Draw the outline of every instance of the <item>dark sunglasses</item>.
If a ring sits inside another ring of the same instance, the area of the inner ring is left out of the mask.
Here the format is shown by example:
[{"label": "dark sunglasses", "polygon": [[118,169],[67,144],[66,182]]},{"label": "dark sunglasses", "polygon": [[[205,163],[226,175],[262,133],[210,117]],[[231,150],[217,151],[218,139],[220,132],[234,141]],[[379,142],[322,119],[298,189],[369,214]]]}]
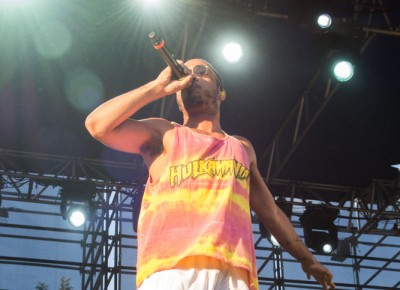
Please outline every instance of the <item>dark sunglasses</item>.
[{"label": "dark sunglasses", "polygon": [[192,68],[188,68],[188,70],[192,72],[192,74],[196,76],[197,77],[201,77],[209,75],[210,71],[212,71],[216,78],[219,86],[220,86],[221,90],[223,88],[222,84],[222,80],[220,76],[214,70],[208,66],[202,65],[197,65]]}]

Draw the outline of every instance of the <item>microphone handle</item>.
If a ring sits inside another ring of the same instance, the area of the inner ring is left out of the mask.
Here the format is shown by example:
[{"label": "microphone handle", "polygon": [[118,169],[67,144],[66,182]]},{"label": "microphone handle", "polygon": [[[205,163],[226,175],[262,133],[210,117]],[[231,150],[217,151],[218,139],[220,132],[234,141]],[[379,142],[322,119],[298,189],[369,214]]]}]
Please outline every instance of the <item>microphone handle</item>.
[{"label": "microphone handle", "polygon": [[152,43],[154,48],[156,49],[167,64],[171,69],[173,73],[173,78],[176,79],[180,79],[186,76],[184,69],[177,61],[169,50],[164,40],[157,37],[156,33],[152,31],[149,35],[149,37]]}]

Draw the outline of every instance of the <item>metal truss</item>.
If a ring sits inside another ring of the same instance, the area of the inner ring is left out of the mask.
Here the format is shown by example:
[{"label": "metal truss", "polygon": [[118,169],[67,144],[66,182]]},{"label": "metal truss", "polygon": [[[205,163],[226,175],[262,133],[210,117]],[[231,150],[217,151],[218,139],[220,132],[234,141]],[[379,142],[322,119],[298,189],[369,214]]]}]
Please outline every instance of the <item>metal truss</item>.
[{"label": "metal truss", "polygon": [[[0,223],[0,238],[29,240],[63,244],[67,247],[72,244],[80,245],[82,258],[80,262],[54,259],[35,259],[18,256],[0,256],[0,264],[11,264],[23,266],[59,268],[72,270],[80,272],[82,289],[106,289],[111,286],[115,289],[122,289],[122,283],[126,276],[134,277],[137,269],[124,261],[124,256],[127,252],[136,253],[136,236],[132,230],[135,219],[132,215],[134,201],[138,199],[143,189],[143,182],[124,183],[110,179],[100,179],[97,172],[102,170],[83,170],[78,174],[70,168],[92,168],[93,164],[103,164],[94,160],[76,160],[64,156],[60,156],[0,150],[0,173],[2,177],[1,195],[3,210],[13,213],[60,218],[59,206],[62,201],[58,192],[61,185],[67,180],[79,179],[82,183],[96,184],[96,217],[81,230],[12,223],[12,215],[8,223],[3,219]],[[303,212],[305,207],[311,203],[339,209],[339,215],[337,224],[340,241],[347,242],[351,247],[351,251],[339,261],[330,256],[315,253],[333,272],[348,269],[353,272],[354,280],[336,280],[338,289],[396,289],[400,284],[399,274],[400,270],[400,244],[394,241],[399,235],[398,222],[400,218],[400,186],[398,181],[375,180],[368,188],[359,188],[274,179],[269,186],[277,197],[284,197],[294,208],[291,221],[301,236],[301,226],[297,219]],[[279,248],[273,247],[262,236],[254,220],[254,234],[260,289],[319,289],[317,283],[304,279],[295,279],[291,276],[292,268],[300,269],[298,262]],[[21,204],[40,204],[44,210],[31,211],[26,209],[5,207],[8,201],[17,202]],[[27,172],[23,170],[26,163],[35,164],[38,158],[45,160],[51,167]],[[391,275],[396,278],[388,285],[377,284],[376,279],[382,275]],[[113,162],[112,166],[125,170],[133,170],[137,165]],[[391,249],[390,255],[376,255],[383,249]],[[41,235],[42,231],[53,232],[52,238]],[[53,206],[51,211],[46,210],[45,206]],[[62,237],[65,233],[69,234],[68,238]],[[368,277],[363,273],[368,271]],[[65,168],[65,172],[58,168]],[[13,229],[13,234],[8,233]],[[68,174],[74,172],[73,176]]]},{"label": "metal truss", "polygon": [[[133,173],[138,169],[143,170],[141,162],[134,163],[81,159],[55,155],[20,152],[12,150],[0,150],[1,203],[5,204],[9,201],[17,202],[23,204],[38,204],[52,206],[50,212],[45,209],[33,211],[12,207],[1,207],[3,213],[7,214],[0,219],[0,227],[6,231],[0,235],[3,238],[44,241],[65,244],[66,248],[70,244],[80,245],[82,252],[82,259],[80,263],[66,260],[36,259],[13,256],[0,256],[0,263],[28,266],[58,268],[79,271],[82,278],[81,289],[106,289],[112,284],[115,289],[120,289],[121,277],[122,273],[135,275],[135,268],[121,265],[121,251],[125,246],[121,244],[122,237],[121,233],[122,213],[127,211],[132,217],[132,205],[138,197],[143,187],[143,177],[131,182],[118,181],[111,175],[107,173],[113,170],[125,170]],[[78,182],[96,187],[95,205],[96,209],[96,216],[82,230],[62,228],[35,226],[27,224],[6,223],[9,213],[36,215],[44,217],[49,216],[56,218],[60,218],[60,211],[61,197],[59,193],[62,186],[69,182]],[[67,234],[68,238],[50,238],[43,236],[44,232],[62,233]],[[20,234],[7,234],[7,228],[20,229]],[[36,232],[30,235],[23,233],[27,230]],[[112,265],[108,264],[110,260],[114,261]]]},{"label": "metal truss", "polygon": [[252,2],[253,9],[255,14],[261,16],[276,18],[288,20],[291,17],[289,9],[291,5],[306,6],[314,3],[331,6],[334,10],[337,16],[341,18],[342,23],[346,23],[351,25],[360,27],[366,34],[383,34],[396,36],[400,36],[400,25],[398,17],[400,4],[396,1],[372,0],[347,0],[343,1],[333,0],[322,1],[314,0],[286,1],[266,0],[264,1],[241,1],[244,2]]},{"label": "metal truss", "polygon": [[[267,182],[276,178],[300,143],[309,131],[330,100],[336,93],[340,86],[340,83],[334,82],[331,78],[327,78],[319,69],[314,74],[303,93],[284,122],[282,124],[272,141],[261,155],[260,161],[267,158],[268,164],[266,176]],[[358,49],[361,55],[378,33],[395,36],[400,36],[400,23],[395,23],[395,21],[399,22],[398,17],[398,13],[399,5],[394,7],[394,2],[388,1],[325,1],[325,4],[331,4],[341,18],[341,23],[346,26],[346,33],[357,30],[357,37],[361,37],[361,42]],[[285,19],[291,19],[289,5],[284,6],[283,11],[274,10],[274,6],[277,6],[275,1],[265,1],[261,9],[255,11],[256,15]],[[299,9],[308,3],[317,3],[322,4],[323,1],[304,0],[292,3],[295,9]],[[353,33],[350,37],[356,36]],[[282,4],[280,8],[282,10]]]},{"label": "metal truss", "polygon": [[[400,36],[400,25],[398,16],[400,5],[396,0],[346,0],[342,1],[336,0],[241,0],[222,0],[217,2],[208,0],[198,0],[194,3],[209,5],[215,9],[228,9],[241,11],[244,16],[245,12],[249,15],[275,18],[287,20],[292,20],[293,16],[292,12],[312,5],[319,5],[332,8],[336,16],[341,22],[360,27],[364,32],[369,33],[383,34],[396,36]],[[193,4],[193,1],[183,0],[181,1],[189,4]]]}]

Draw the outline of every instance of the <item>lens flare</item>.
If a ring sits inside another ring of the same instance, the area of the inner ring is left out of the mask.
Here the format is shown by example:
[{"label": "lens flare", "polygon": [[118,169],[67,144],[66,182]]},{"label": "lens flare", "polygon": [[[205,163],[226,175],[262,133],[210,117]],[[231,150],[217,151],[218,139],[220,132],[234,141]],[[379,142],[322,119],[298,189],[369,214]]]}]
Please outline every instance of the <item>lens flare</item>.
[{"label": "lens flare", "polygon": [[34,44],[37,52],[41,55],[47,58],[51,59],[55,59],[59,58],[65,54],[70,48],[72,43],[72,35],[70,31],[63,23],[56,21],[50,21],[39,27],[38,32],[34,36]]},{"label": "lens flare", "polygon": [[86,68],[81,67],[73,70],[68,73],[65,81],[65,85],[67,98],[70,104],[76,109],[84,113],[88,113],[96,107],[103,101],[104,91],[102,82],[96,74],[90,70]]}]

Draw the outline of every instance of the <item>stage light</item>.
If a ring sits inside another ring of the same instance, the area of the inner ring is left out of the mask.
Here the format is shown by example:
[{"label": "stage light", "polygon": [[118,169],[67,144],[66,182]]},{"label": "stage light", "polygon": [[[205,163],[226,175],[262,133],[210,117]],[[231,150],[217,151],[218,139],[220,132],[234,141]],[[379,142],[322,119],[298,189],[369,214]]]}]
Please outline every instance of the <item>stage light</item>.
[{"label": "stage light", "polygon": [[397,169],[400,171],[400,164],[395,164],[393,165],[390,166]]},{"label": "stage light", "polygon": [[162,4],[162,1],[160,0],[142,0],[143,4],[147,6],[153,7],[157,7],[155,6],[158,5]]},{"label": "stage light", "polygon": [[325,230],[314,229],[308,226],[304,226],[306,227],[303,227],[304,233],[304,239],[307,246],[308,247],[314,250],[319,253],[327,254],[331,254],[333,251],[337,246],[337,237],[336,239],[334,235],[332,237],[332,232],[328,230],[323,231]]},{"label": "stage light", "polygon": [[302,216],[300,217],[300,221],[303,228],[305,244],[310,248],[314,250],[319,253],[326,254],[332,254],[337,247],[338,243],[338,237],[337,228],[334,224],[334,221],[337,217],[338,213],[338,209],[329,208],[325,206],[317,205],[309,205],[306,209]]},{"label": "stage light", "polygon": [[[357,65],[359,64],[361,59],[359,51],[360,47],[359,39],[355,36],[353,37],[345,36],[332,32],[326,32],[328,33],[317,35],[314,37],[317,53],[322,63],[334,79],[339,82],[345,82],[350,80],[354,76]],[[355,31],[353,35],[357,35]]]},{"label": "stage light", "polygon": [[76,206],[76,205],[70,207],[67,213],[67,219],[70,224],[75,227],[80,227],[84,225],[88,218],[88,211],[86,207],[82,206]]},{"label": "stage light", "polygon": [[334,60],[331,65],[331,69],[333,73],[334,78],[338,81],[341,82],[346,82],[352,78],[354,74],[355,67],[353,63],[350,60],[346,59],[337,59],[339,60]]},{"label": "stage light", "polygon": [[223,55],[226,60],[230,63],[237,63],[242,59],[243,55],[243,50],[241,45],[235,42],[231,42],[231,43],[226,44],[223,49]]},{"label": "stage light", "polygon": [[147,13],[152,13],[151,16],[154,17],[153,13],[161,13],[161,15],[165,13],[167,8],[169,7],[166,7],[167,2],[163,0],[141,0],[139,1],[133,1],[131,2],[133,6],[133,7],[137,8],[137,4],[141,4],[141,10],[148,16]]},{"label": "stage light", "polygon": [[322,248],[322,250],[323,252],[328,254],[332,253],[333,249],[333,244],[330,242],[328,242],[324,244]]},{"label": "stage light", "polygon": [[291,3],[288,15],[288,17],[298,25],[307,31],[318,34],[331,30],[336,18],[334,11],[330,5],[326,3],[322,3],[321,1],[307,0],[296,0]]},{"label": "stage light", "polygon": [[68,221],[72,226],[77,227],[82,227],[85,223],[85,222],[93,217],[94,213],[94,204],[93,199],[96,193],[96,189],[93,185],[89,184],[81,183],[68,183],[63,185],[60,191],[61,197],[60,211],[63,219]]},{"label": "stage light", "polygon": [[350,249],[351,239],[349,238],[347,238],[343,240],[339,240],[338,243],[336,250],[333,251],[332,255],[331,260],[336,261],[342,262],[347,258],[350,256]]},{"label": "stage light", "polygon": [[332,18],[329,14],[323,13],[318,16],[317,21],[318,26],[322,29],[326,29],[330,27],[332,23]]}]

